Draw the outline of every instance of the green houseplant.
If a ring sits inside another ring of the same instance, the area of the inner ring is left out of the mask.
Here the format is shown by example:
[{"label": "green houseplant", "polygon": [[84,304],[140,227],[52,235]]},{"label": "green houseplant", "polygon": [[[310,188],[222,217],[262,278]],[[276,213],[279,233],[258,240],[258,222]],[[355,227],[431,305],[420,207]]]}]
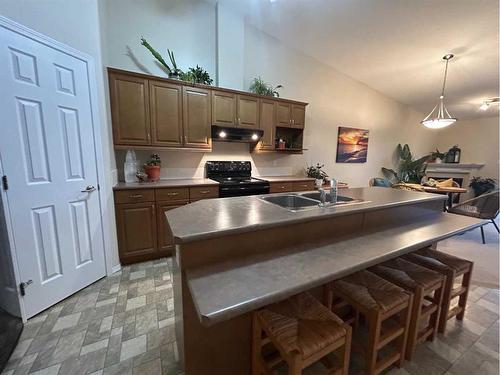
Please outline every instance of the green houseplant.
[{"label": "green houseplant", "polygon": [[325,166],[318,163],[314,166],[307,166],[306,171],[307,177],[316,179],[315,180],[315,184],[317,187],[321,187],[325,178],[328,177],[327,173],[323,170],[321,169]]},{"label": "green houseplant", "polygon": [[190,69],[186,72],[182,72],[180,76],[181,80],[199,84],[211,85],[213,83],[213,79],[212,79],[207,71],[206,71],[201,67],[197,65],[196,64],[196,68],[188,68]]},{"label": "green houseplant", "polygon": [[161,160],[159,155],[157,154],[151,154],[150,158],[144,165],[144,170],[148,177],[148,180],[153,181],[158,181],[160,177],[160,172]]},{"label": "green houseplant", "polygon": [[382,171],[385,177],[393,184],[402,182],[411,183],[420,183],[425,174],[426,167],[426,163],[429,159],[429,155],[426,155],[418,159],[414,159],[409,147],[406,143],[403,147],[399,143],[396,150],[398,158],[398,170],[394,171],[393,169],[382,167]]},{"label": "green houseplant", "polygon": [[494,189],[497,185],[497,180],[491,178],[477,177],[474,176],[471,180],[468,186],[472,188],[474,192],[474,196],[477,197]]},{"label": "green houseplant", "polygon": [[271,85],[262,80],[261,77],[257,77],[259,78],[254,78],[249,88],[249,91],[256,94],[266,96],[279,97],[279,93],[277,90],[282,88],[284,86],[280,85],[274,87]]}]

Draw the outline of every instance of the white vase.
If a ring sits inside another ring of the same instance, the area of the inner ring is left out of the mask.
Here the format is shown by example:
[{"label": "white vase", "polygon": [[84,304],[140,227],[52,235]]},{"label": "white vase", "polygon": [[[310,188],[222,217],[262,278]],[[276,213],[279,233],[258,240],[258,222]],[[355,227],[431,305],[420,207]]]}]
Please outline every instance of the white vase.
[{"label": "white vase", "polygon": [[316,188],[321,188],[323,184],[323,179],[315,179],[315,184]]}]

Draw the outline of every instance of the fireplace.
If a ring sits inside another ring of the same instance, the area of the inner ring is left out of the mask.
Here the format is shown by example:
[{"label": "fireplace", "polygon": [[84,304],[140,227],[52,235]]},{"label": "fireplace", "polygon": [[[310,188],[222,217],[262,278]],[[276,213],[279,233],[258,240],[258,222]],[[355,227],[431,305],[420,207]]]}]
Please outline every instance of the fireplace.
[{"label": "fireplace", "polygon": [[[426,177],[443,180],[451,178],[455,181],[462,187],[467,189],[471,178],[475,175],[479,175],[479,169],[483,167],[484,164],[478,164],[432,163],[427,163]],[[458,194],[454,198],[454,203],[465,200],[473,196],[473,192],[470,191],[466,194]]]}]

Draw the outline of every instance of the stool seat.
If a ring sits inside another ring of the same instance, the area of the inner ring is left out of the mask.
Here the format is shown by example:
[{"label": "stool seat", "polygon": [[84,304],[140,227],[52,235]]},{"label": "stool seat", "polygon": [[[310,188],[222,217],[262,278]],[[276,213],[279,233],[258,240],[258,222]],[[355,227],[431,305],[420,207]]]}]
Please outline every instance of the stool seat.
[{"label": "stool seat", "polygon": [[411,296],[401,288],[366,270],[362,270],[341,279],[333,282],[331,286],[349,296],[359,304],[363,305],[366,309],[386,312],[403,304],[407,304]]},{"label": "stool seat", "polygon": [[448,268],[452,268],[457,274],[461,274],[469,271],[471,266],[472,262],[463,259],[441,252],[428,248],[424,248],[410,254],[414,257],[418,258],[429,265],[443,270],[444,272]]},{"label": "stool seat", "polygon": [[370,268],[370,270],[376,273],[376,274],[389,280],[408,290],[415,291],[417,287],[427,289],[443,283],[443,276],[439,273],[400,258],[396,258]]},{"label": "stool seat", "polygon": [[305,360],[312,355],[333,344],[346,335],[347,331],[343,321],[327,308],[308,293],[302,293],[285,301],[268,307],[258,312],[261,323],[281,346],[289,354],[296,350],[300,352],[301,356]]}]

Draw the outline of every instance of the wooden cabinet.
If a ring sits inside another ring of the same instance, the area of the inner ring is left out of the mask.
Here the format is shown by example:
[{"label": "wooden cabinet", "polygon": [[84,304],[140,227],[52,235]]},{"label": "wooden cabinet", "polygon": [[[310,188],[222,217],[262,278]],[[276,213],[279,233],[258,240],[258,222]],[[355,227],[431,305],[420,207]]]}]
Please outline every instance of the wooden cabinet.
[{"label": "wooden cabinet", "polygon": [[117,232],[120,261],[125,264],[153,258],[157,252],[157,236],[156,213],[156,206],[154,202],[147,202],[143,203],[138,203],[116,204],[116,214]]},{"label": "wooden cabinet", "polygon": [[288,103],[284,103],[278,102],[277,105],[277,126],[281,126],[286,127],[290,126],[291,122],[291,115],[290,104]]},{"label": "wooden cabinet", "polygon": [[158,233],[158,248],[159,252],[165,256],[170,256],[173,252],[174,244],[172,235],[166,221],[165,211],[166,213],[167,211],[181,206],[182,205],[172,205],[167,202],[157,203],[157,209],[158,215],[157,219]]},{"label": "wooden cabinet", "polygon": [[305,122],[305,107],[304,105],[296,104],[292,104],[291,107],[291,126],[295,128],[304,128]]},{"label": "wooden cabinet", "polygon": [[211,149],[211,130],[210,121],[211,117],[210,94],[209,90],[185,86],[183,89],[183,120],[184,146],[192,148],[207,149]]},{"label": "wooden cabinet", "polygon": [[310,191],[315,190],[315,185],[313,180],[308,180],[304,181],[296,181],[292,182],[292,190],[296,192],[301,191]]},{"label": "wooden cabinet", "polygon": [[150,108],[151,122],[152,144],[154,146],[181,147],[183,144],[182,86],[158,81],[149,81],[150,93]]},{"label": "wooden cabinet", "polygon": [[270,193],[292,192],[309,191],[314,190],[314,180],[300,180],[298,181],[292,181],[274,182],[270,182]]},{"label": "wooden cabinet", "polygon": [[149,83],[147,79],[129,75],[110,72],[109,77],[110,95],[112,119],[114,143],[120,145],[150,145],[151,141],[150,136],[149,86]]},{"label": "wooden cabinet", "polygon": [[290,192],[292,192],[293,191],[292,186],[292,182],[271,182],[270,185],[270,193]]},{"label": "wooden cabinet", "polygon": [[275,150],[275,139],[276,117],[276,102],[272,100],[260,99],[260,129],[264,131],[264,133],[258,146],[260,150]]},{"label": "wooden cabinet", "polygon": [[205,186],[201,187],[192,187],[189,189],[190,201],[191,202],[197,201],[203,199],[214,198],[218,197],[219,193],[219,187],[217,186]]},{"label": "wooden cabinet", "polygon": [[237,127],[241,128],[258,129],[259,127],[259,99],[251,96],[238,95],[237,100]]},{"label": "wooden cabinet", "polygon": [[212,124],[222,126],[232,127],[236,126],[237,120],[236,109],[237,111],[236,103],[237,99],[237,95],[230,93],[218,91],[212,91]]}]

